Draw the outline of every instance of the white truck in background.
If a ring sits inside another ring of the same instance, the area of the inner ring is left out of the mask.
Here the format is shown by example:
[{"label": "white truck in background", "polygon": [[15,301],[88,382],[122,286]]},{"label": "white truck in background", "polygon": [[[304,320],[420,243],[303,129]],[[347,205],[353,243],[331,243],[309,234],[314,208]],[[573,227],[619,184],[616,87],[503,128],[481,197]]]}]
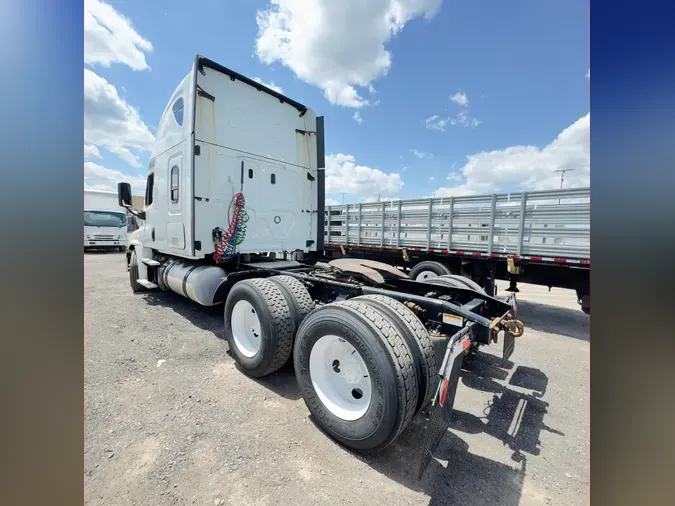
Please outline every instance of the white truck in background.
[{"label": "white truck in background", "polygon": [[84,189],[84,249],[110,249],[120,251],[125,251],[127,242],[127,210],[118,204],[118,193]]}]

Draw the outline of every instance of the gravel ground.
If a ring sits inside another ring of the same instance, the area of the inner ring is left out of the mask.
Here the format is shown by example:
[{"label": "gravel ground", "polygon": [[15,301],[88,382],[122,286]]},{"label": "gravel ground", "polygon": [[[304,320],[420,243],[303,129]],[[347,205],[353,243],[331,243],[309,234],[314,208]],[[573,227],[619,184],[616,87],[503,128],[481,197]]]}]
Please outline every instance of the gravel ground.
[{"label": "gravel ground", "polygon": [[135,296],[130,289],[122,253],[91,253],[85,255],[85,434],[85,501],[91,505],[332,505],[350,504],[425,505],[429,504],[584,505],[589,502],[589,366],[588,317],[578,309],[573,292],[521,285],[519,316],[527,326],[506,369],[497,368],[498,345],[481,352],[471,371],[463,371],[451,427],[423,478],[418,482],[416,475],[424,421],[416,418],[397,441],[379,454],[365,458],[341,449],[314,426],[296,386],[293,370],[288,367],[260,381],[248,378],[236,369],[223,337],[221,309],[204,308],[174,293],[153,292]]}]

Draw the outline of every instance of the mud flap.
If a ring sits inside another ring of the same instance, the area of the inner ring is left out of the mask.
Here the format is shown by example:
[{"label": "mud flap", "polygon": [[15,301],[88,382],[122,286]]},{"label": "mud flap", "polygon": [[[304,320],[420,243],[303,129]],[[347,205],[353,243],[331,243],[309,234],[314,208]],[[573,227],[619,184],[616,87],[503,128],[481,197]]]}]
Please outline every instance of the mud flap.
[{"label": "mud flap", "polygon": [[503,352],[502,356],[501,367],[504,368],[508,362],[508,360],[514,351],[515,345],[515,341],[516,337],[512,334],[510,332],[506,331],[503,338]]},{"label": "mud flap", "polygon": [[[501,365],[502,368],[506,366],[511,355],[513,354],[515,346],[515,341],[516,337],[510,332],[506,331],[505,330],[503,340],[503,349]],[[514,318],[517,316],[518,310],[516,296],[515,294],[512,294],[507,298],[506,302],[510,304],[512,308],[511,312]]]},{"label": "mud flap", "polygon": [[471,343],[467,331],[464,336],[448,345],[441,369],[441,379],[436,393],[433,399],[427,432],[423,447],[423,451],[417,479],[421,478],[440,442],[447,431],[452,418],[453,408],[459,379],[464,356]]}]

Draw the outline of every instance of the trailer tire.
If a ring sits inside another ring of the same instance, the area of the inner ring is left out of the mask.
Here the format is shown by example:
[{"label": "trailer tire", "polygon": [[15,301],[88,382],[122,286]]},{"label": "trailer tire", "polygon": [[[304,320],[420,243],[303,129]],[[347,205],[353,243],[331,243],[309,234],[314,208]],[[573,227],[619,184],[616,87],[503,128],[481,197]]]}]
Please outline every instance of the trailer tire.
[{"label": "trailer tire", "polygon": [[135,250],[132,250],[130,259],[129,270],[129,274],[130,284],[132,292],[136,293],[144,290],[144,287],[138,283],[139,276],[137,258],[137,254]]},{"label": "trailer tire", "polygon": [[399,332],[405,339],[411,351],[415,365],[418,388],[418,401],[415,413],[419,413],[431,400],[436,391],[439,380],[435,349],[426,328],[415,314],[410,309],[400,302],[390,297],[379,295],[367,295],[358,297],[352,300],[361,300],[379,310],[388,317],[390,321],[398,328]]},{"label": "trailer tire", "polygon": [[457,280],[445,277],[438,276],[440,277],[429,278],[421,282],[426,284],[430,284],[440,286],[452,287],[457,288],[467,288],[467,286]]},{"label": "trailer tire", "polygon": [[293,336],[293,321],[290,314],[289,305],[282,291],[277,284],[267,279],[257,278],[237,282],[232,288],[225,302],[224,319],[226,337],[232,355],[239,366],[247,375],[258,378],[269,374],[281,368],[288,360],[292,352]]},{"label": "trailer tire", "polygon": [[409,278],[418,281],[423,281],[437,276],[448,275],[452,273],[450,269],[442,263],[433,261],[424,261],[417,264],[410,270]]},{"label": "trailer tire", "polygon": [[273,282],[280,288],[284,295],[289,306],[291,317],[293,321],[293,326],[292,333],[294,336],[302,321],[314,308],[314,303],[309,292],[303,283],[296,278],[286,275],[280,275],[267,278]]},{"label": "trailer tire", "polygon": [[450,274],[448,275],[439,276],[442,278],[453,279],[463,284],[467,287],[475,291],[485,294],[487,294],[484,288],[482,288],[479,284],[472,280],[466,277],[458,275]]},{"label": "trailer tire", "polygon": [[362,301],[355,299],[328,304],[316,309],[306,317],[297,333],[294,349],[294,366],[296,376],[304,401],[319,427],[330,437],[351,450],[361,453],[373,453],[389,445],[406,427],[414,415],[417,403],[418,389],[413,359],[409,346],[384,313]]}]

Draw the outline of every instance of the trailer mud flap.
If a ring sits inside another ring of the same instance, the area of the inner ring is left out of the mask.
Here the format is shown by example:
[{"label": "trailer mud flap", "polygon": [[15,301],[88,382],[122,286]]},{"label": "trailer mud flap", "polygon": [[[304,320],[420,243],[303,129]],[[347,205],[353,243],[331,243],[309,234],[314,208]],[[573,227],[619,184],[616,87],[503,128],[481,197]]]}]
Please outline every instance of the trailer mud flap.
[{"label": "trailer mud flap", "polygon": [[441,380],[432,404],[427,433],[423,447],[423,451],[418,474],[418,480],[422,476],[429,464],[440,442],[447,431],[452,418],[454,403],[462,365],[465,353],[471,342],[468,335],[448,347],[443,363]]},{"label": "trailer mud flap", "polygon": [[502,356],[501,367],[504,368],[508,362],[509,358],[513,354],[515,346],[515,341],[516,337],[510,332],[506,331],[505,330],[503,340],[503,352]]}]

